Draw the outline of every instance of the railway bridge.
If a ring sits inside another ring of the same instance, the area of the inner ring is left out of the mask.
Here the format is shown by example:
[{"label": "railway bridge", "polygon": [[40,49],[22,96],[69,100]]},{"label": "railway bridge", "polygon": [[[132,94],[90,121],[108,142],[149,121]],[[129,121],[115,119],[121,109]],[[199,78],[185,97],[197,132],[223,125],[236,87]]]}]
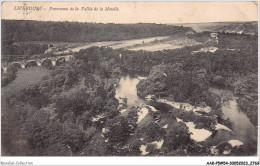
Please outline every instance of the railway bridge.
[{"label": "railway bridge", "polygon": [[17,64],[20,65],[21,68],[26,68],[30,62],[36,62],[37,66],[42,66],[42,63],[46,61],[51,61],[52,66],[56,66],[56,62],[63,59],[63,60],[67,61],[74,55],[68,55],[64,56],[48,57],[47,57],[35,59],[24,60],[20,61],[12,62],[2,62],[2,68],[5,74],[7,72],[8,68],[12,66],[13,65]]}]

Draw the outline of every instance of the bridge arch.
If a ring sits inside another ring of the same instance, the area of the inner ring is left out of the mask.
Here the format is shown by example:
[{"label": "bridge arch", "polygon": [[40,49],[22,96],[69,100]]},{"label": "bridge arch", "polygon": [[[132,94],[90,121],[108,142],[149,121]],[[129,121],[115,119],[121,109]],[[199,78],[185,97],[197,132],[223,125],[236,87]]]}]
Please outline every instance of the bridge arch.
[{"label": "bridge arch", "polygon": [[27,63],[25,65],[26,68],[30,67],[34,67],[39,65],[38,64],[36,60],[29,60],[31,61],[27,61]]},{"label": "bridge arch", "polygon": [[48,58],[41,61],[41,66],[43,66],[47,68],[51,68],[52,66],[52,60]]},{"label": "bridge arch", "polygon": [[20,68],[25,68],[25,65],[21,63],[17,62],[13,62],[15,63],[11,63],[7,68],[7,70],[11,70],[9,69],[14,70],[12,69],[17,70]]},{"label": "bridge arch", "polygon": [[58,57],[56,60],[56,64],[57,66],[65,63],[67,60],[65,57]]}]

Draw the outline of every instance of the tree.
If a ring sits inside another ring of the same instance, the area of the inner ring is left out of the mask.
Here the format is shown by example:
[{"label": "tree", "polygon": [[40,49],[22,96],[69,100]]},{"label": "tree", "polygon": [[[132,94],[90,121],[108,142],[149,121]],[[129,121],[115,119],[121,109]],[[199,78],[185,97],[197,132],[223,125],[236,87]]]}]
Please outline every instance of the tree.
[{"label": "tree", "polygon": [[41,93],[39,87],[36,85],[30,85],[32,86],[28,86],[20,91],[17,95],[13,96],[15,98],[13,98],[15,102],[20,101],[26,103],[35,107],[39,109],[42,107],[46,106],[49,101],[48,97]]},{"label": "tree", "polygon": [[137,126],[137,123],[136,125],[138,118],[138,116],[137,111],[138,111],[136,107],[131,107],[129,112],[128,113],[127,119],[129,124],[132,126],[133,126],[133,128]]},{"label": "tree", "polygon": [[165,74],[167,67],[166,65],[160,65],[162,64],[158,65],[157,65],[152,68],[149,75],[149,80],[150,78],[153,82],[162,81],[162,79],[163,79],[168,76]]},{"label": "tree", "polygon": [[69,146],[73,154],[79,154],[84,148],[87,141],[87,139],[84,132],[81,130],[75,125],[68,122],[68,123],[65,122],[62,127],[63,129],[64,136],[63,139],[65,144]]},{"label": "tree", "polygon": [[48,141],[48,137],[50,136],[48,132],[49,114],[44,112],[37,111],[32,117],[28,119],[27,123],[25,125],[25,130],[27,138],[27,141],[30,149],[33,151],[34,155],[43,155],[46,153],[46,149],[49,145]]},{"label": "tree", "polygon": [[152,82],[148,79],[144,80],[141,80],[137,85],[137,94],[142,97],[146,97],[147,95],[152,94],[152,93],[151,89],[149,89],[152,84]]},{"label": "tree", "polygon": [[54,100],[56,104],[56,108],[55,112],[58,114],[57,118],[58,118],[63,122],[69,119],[71,119],[73,123],[75,122],[77,117],[82,115],[83,113],[87,111],[91,113],[94,113],[94,111],[99,111],[93,109],[97,106],[95,105],[94,104],[95,100],[94,99],[95,96],[91,96],[91,93],[87,92],[86,88],[76,88],[78,89],[74,89],[74,91],[70,91],[70,93],[61,94],[61,95],[55,97]]},{"label": "tree", "polygon": [[193,72],[192,77],[192,83],[197,85],[201,88],[199,89],[206,90],[208,89],[208,81],[207,70],[203,68],[199,69]]},{"label": "tree", "polygon": [[225,80],[222,76],[218,75],[216,77],[215,75],[212,79],[212,84],[218,87],[223,88],[227,85],[225,85]]},{"label": "tree", "polygon": [[167,149],[168,153],[170,151],[176,150],[176,149],[181,147],[187,144],[191,141],[190,138],[190,134],[188,130],[188,129],[184,123],[175,123],[175,124],[172,130],[170,131],[165,140],[165,147],[169,147]]},{"label": "tree", "polygon": [[74,66],[71,66],[67,64],[63,64],[54,69],[50,75],[51,76],[44,77],[43,80],[40,85],[40,91],[45,94],[49,96],[51,96],[55,94],[60,94],[63,89],[65,90],[71,88],[77,81],[78,83],[78,72]]},{"label": "tree", "polygon": [[143,142],[139,139],[137,139],[132,142],[131,143],[129,146],[129,155],[132,156],[139,156],[141,154],[140,147],[142,143]]},{"label": "tree", "polygon": [[[23,129],[23,125],[22,120],[23,122],[23,116],[20,116],[19,112],[20,110],[15,111],[10,108],[10,106],[5,105],[5,106],[4,110],[2,104],[2,110],[6,111],[3,113],[2,111],[1,130],[1,135],[2,155],[8,156],[29,155],[28,152],[28,146],[25,139],[24,135],[26,135]],[[19,141],[23,142],[25,143],[20,144]]]},{"label": "tree", "polygon": [[143,133],[144,137],[147,142],[158,141],[162,139],[162,137],[163,139],[166,133],[164,129],[160,127],[157,123],[153,122],[150,122],[147,126],[142,128],[140,132]]},{"label": "tree", "polygon": [[116,117],[112,119],[107,121],[106,124],[105,128],[109,130],[110,131],[106,133],[105,136],[108,140],[109,144],[113,145],[111,146],[120,145],[125,142],[128,138],[131,132],[131,128],[132,129],[128,122],[126,118],[122,116],[116,116]]}]

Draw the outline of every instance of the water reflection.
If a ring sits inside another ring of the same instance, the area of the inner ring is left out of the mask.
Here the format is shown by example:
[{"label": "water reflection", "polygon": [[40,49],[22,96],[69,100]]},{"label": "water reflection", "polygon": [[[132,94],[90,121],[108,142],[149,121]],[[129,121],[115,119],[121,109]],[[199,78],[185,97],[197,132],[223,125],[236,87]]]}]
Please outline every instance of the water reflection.
[{"label": "water reflection", "polygon": [[132,106],[138,106],[146,103],[145,102],[145,101],[137,95],[137,91],[136,87],[140,80],[142,80],[137,77],[132,77],[128,75],[127,76],[121,77],[120,80],[118,87],[116,89],[116,94],[115,96],[118,100],[121,96],[121,98],[127,98],[127,103],[129,109]]},{"label": "water reflection", "polygon": [[239,108],[235,99],[232,100],[227,103],[227,104],[222,107],[223,115],[224,113],[225,117],[229,118],[233,125],[233,130],[235,134],[236,132],[236,137],[242,141],[246,141],[250,138],[256,138],[256,130],[252,123],[250,121],[246,114],[242,112]]}]

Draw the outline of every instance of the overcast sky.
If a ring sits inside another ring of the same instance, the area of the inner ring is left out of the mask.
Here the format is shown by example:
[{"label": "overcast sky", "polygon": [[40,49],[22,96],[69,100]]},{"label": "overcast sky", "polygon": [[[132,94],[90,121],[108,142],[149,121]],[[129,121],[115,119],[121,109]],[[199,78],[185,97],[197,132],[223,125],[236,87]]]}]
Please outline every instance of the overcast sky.
[{"label": "overcast sky", "polygon": [[[256,2],[4,2],[2,5],[2,19],[30,20],[51,21],[67,21],[107,23],[136,23],[140,22],[147,23],[165,23],[169,24],[178,23],[188,23],[211,22],[245,21],[258,21],[258,7]],[[36,7],[43,7],[44,10],[39,11],[23,10],[14,10],[19,8],[19,6]],[[102,7],[105,10],[105,7],[110,7],[112,8],[117,7],[119,11],[93,11],[96,6],[98,8]],[[75,8],[78,7],[80,11],[66,11],[50,10],[50,8],[66,8],[70,9],[71,7]],[[83,11],[81,7],[91,7],[92,11]]]}]

